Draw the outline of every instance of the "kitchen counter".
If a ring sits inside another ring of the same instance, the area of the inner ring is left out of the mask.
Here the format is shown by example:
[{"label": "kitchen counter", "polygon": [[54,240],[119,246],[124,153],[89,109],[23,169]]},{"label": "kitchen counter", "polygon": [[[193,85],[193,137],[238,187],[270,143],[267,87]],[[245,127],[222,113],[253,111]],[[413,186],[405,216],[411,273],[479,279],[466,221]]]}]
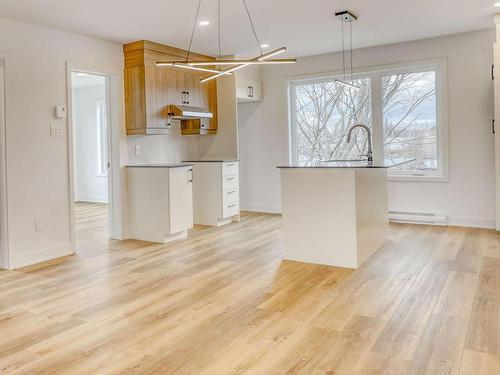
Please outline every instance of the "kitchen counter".
[{"label": "kitchen counter", "polygon": [[236,162],[240,160],[238,159],[221,159],[219,160],[190,160],[184,161],[182,162],[189,163],[205,163],[216,162],[221,163]]},{"label": "kitchen counter", "polygon": [[366,160],[347,160],[327,161],[323,161],[300,164],[294,164],[278,166],[277,168],[389,168],[399,166],[417,160],[415,159],[402,160],[384,159],[382,160],[374,160],[371,164]]},{"label": "kitchen counter", "polygon": [[184,163],[161,164],[140,164],[126,165],[125,168],[176,168],[193,166],[194,165],[186,162],[182,162]]}]

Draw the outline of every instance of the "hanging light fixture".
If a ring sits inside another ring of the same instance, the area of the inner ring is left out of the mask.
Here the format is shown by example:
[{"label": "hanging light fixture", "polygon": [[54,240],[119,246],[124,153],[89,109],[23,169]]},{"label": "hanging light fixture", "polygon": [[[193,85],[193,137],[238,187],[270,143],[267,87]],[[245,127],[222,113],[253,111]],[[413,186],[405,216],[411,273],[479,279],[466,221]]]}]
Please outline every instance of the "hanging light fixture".
[{"label": "hanging light fixture", "polygon": [[[200,80],[206,82],[224,75],[229,75],[238,70],[250,65],[286,64],[296,63],[296,59],[272,59],[270,58],[286,51],[286,47],[282,47],[264,54],[262,50],[262,45],[259,41],[250,13],[245,0],[241,0],[246,11],[251,28],[260,53],[260,55],[252,59],[247,60],[243,59],[222,59],[221,54],[221,23],[220,0],[217,0],[218,10],[218,59],[211,60],[195,61],[189,59],[193,40],[198,22],[199,12],[202,0],[198,0],[198,4],[187,53],[186,60],[180,61],[157,61],[156,66],[171,66],[181,68],[212,73],[214,74]],[[218,67],[218,69],[205,67],[210,66]],[[222,66],[231,66],[223,70]]]},{"label": "hanging light fixture", "polygon": [[[358,20],[357,16],[348,10],[343,10],[345,11],[336,12],[335,16],[341,18],[341,23],[342,53],[342,57],[343,79],[334,79],[335,82],[344,86],[358,90],[362,89],[353,83],[354,80],[353,75],[353,58],[352,35],[352,23]],[[346,78],[346,68],[345,49],[344,24],[349,24],[350,58],[350,82]]]}]

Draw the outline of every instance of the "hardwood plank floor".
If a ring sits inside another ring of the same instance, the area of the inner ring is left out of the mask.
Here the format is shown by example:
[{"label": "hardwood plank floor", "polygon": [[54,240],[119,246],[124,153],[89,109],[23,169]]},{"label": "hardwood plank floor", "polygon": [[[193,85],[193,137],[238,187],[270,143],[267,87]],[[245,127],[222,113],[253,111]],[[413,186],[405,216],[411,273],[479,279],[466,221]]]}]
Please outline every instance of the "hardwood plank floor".
[{"label": "hardwood plank floor", "polygon": [[177,374],[500,374],[500,236],[493,231],[465,228],[402,225],[391,225],[391,240],[357,271],[281,260],[280,215],[243,213],[241,222],[220,228],[196,227],[187,239],[164,245],[132,240],[118,241],[107,239],[106,205],[80,204],[77,209],[78,255],[16,271],[0,271],[0,374],[116,374],[120,373]]}]

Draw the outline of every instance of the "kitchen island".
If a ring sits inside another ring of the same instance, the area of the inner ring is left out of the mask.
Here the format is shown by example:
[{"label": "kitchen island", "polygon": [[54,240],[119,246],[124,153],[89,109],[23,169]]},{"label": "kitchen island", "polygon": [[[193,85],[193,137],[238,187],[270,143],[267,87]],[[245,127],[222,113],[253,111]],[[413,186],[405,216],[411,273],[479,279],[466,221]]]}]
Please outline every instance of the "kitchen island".
[{"label": "kitchen island", "polygon": [[387,168],[403,164],[386,160],[377,162],[355,161],[322,162],[309,165],[292,165],[280,166],[283,222],[284,258],[288,260],[350,268],[358,268],[377,250],[388,240],[388,231]]}]

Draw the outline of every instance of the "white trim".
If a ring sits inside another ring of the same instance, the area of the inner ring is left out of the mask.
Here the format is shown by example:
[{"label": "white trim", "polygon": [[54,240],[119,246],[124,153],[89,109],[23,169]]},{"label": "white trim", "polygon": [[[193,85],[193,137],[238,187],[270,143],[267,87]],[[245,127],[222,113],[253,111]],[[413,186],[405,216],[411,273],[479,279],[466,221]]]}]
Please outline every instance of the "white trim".
[{"label": "white trim", "polygon": [[7,77],[6,72],[8,69],[8,57],[5,53],[0,53],[0,213],[0,268],[10,268],[11,262],[10,256],[9,241],[8,210],[8,206],[7,199],[8,195],[7,180],[7,144],[6,140],[7,134],[7,119],[6,121],[7,107],[6,101],[7,95]]},{"label": "white trim", "polygon": [[106,96],[108,123],[108,159],[110,163],[110,167],[108,173],[108,199],[109,237],[115,239],[123,239],[122,217],[121,180],[119,142],[121,125],[119,122],[119,101],[121,100],[119,86],[120,81],[117,74],[104,72],[94,71],[73,65],[69,62],[66,63],[67,85],[67,98],[68,118],[67,122],[68,130],[69,179],[70,191],[69,197],[70,213],[70,224],[71,242],[76,250],[75,215],[74,166],[73,143],[73,121],[72,98],[72,83],[71,72],[79,72],[96,75],[100,75],[106,77]]},{"label": "white trim", "polygon": [[71,255],[75,253],[72,243],[66,243],[58,246],[49,248],[41,249],[36,249],[30,252],[23,254],[13,254],[12,256],[11,263],[9,269],[16,269],[36,264],[55,259],[61,257]]},{"label": "white trim", "polygon": [[109,199],[108,196],[104,196],[92,195],[90,196],[79,197],[77,201],[75,202],[99,203],[103,203],[107,204]]},{"label": "white trim", "polygon": [[450,226],[469,227],[474,228],[495,229],[496,222],[495,218],[472,217],[452,216],[448,218],[448,225]]},{"label": "white trim", "polygon": [[275,205],[258,204],[248,203],[240,203],[240,211],[260,212],[265,213],[270,213],[281,214],[282,212],[281,206]]}]

